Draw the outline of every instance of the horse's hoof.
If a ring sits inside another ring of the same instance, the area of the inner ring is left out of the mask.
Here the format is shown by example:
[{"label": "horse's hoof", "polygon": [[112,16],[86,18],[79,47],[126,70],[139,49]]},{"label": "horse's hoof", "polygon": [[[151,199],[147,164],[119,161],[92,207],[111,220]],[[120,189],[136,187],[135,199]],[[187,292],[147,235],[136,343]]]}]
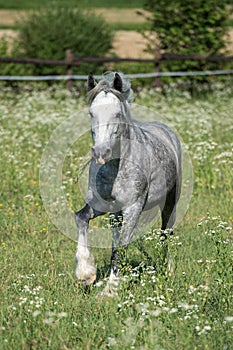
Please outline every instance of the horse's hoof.
[{"label": "horse's hoof", "polygon": [[94,274],[90,275],[88,278],[82,279],[78,279],[77,281],[78,283],[82,283],[84,286],[88,286],[92,284],[93,284],[96,279],[96,274]]},{"label": "horse's hoof", "polygon": [[104,289],[99,293],[98,293],[97,297],[101,297],[114,298],[118,297],[118,289],[120,281],[121,280],[117,277],[112,275],[111,277],[110,275],[110,279],[107,283]]},{"label": "horse's hoof", "polygon": [[114,298],[118,297],[118,293],[116,291],[107,289],[108,290],[104,289],[103,291],[98,293],[96,296],[97,299],[103,298],[107,300],[108,299]]},{"label": "horse's hoof", "polygon": [[87,285],[89,285],[93,284],[96,279],[96,274],[91,275],[84,283]]}]

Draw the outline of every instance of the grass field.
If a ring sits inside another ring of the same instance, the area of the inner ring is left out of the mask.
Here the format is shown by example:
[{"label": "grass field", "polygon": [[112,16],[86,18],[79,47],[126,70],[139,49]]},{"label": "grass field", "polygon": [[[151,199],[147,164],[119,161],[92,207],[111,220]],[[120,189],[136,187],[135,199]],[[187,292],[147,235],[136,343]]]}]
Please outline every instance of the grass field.
[{"label": "grass field", "polygon": [[[193,163],[195,179],[193,196],[186,217],[177,228],[174,237],[169,239],[168,247],[175,264],[175,272],[171,275],[162,269],[161,259],[163,248],[156,232],[148,233],[129,247],[128,262],[122,273],[122,281],[116,298],[96,298],[104,285],[109,269],[110,250],[93,248],[98,268],[98,283],[87,289],[76,283],[74,276],[74,257],[76,243],[61,234],[50,221],[44,209],[39,190],[39,173],[41,156],[52,132],[60,123],[72,115],[77,115],[82,130],[89,125],[88,115],[85,119],[78,111],[86,107],[86,99],[77,94],[71,95],[59,88],[54,90],[15,93],[6,89],[0,91],[1,145],[1,161],[0,238],[2,291],[1,318],[1,350],[38,349],[86,349],[195,350],[229,350],[233,348],[232,333],[233,327],[232,232],[233,194],[232,173],[233,167],[232,150],[233,146],[232,133],[233,87],[217,84],[212,93],[201,93],[199,98],[192,98],[188,93],[173,89],[167,90],[165,95],[158,91],[141,90],[134,99],[138,104],[152,107],[156,112],[156,118],[166,119],[178,132],[188,146]],[[77,189],[76,178],[83,156],[90,146],[90,137],[83,137],[77,147],[73,147],[66,160],[63,171],[63,183],[71,208],[78,210],[84,203]]]},{"label": "grass field", "polygon": [[55,7],[53,6],[58,6],[65,7],[63,6],[72,7],[77,7],[79,6],[83,8],[94,8],[98,7],[113,8],[135,8],[142,7],[144,3],[144,0],[128,0],[127,2],[122,0],[117,0],[112,1],[104,0],[70,0],[67,2],[60,0],[47,1],[45,0],[33,0],[35,1],[27,0],[8,0],[7,2],[0,0],[0,8],[17,9],[33,9],[41,7],[50,6]]}]

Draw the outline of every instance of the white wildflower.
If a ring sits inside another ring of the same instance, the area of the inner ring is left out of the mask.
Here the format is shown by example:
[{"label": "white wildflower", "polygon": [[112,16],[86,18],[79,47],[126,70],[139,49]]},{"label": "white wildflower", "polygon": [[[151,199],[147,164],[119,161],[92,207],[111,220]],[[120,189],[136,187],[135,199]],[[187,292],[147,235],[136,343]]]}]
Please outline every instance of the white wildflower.
[{"label": "white wildflower", "polygon": [[35,310],[32,314],[33,317],[37,317],[40,313],[41,315],[41,312],[37,310]]},{"label": "white wildflower", "polygon": [[233,316],[227,316],[223,319],[227,322],[233,322]]}]

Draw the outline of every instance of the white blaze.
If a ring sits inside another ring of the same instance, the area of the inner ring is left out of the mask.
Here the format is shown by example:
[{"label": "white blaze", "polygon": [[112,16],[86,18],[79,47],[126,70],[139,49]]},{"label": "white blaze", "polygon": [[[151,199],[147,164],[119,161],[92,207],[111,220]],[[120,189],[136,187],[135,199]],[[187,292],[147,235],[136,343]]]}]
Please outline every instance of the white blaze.
[{"label": "white blaze", "polygon": [[108,133],[109,127],[114,121],[114,117],[121,112],[121,104],[118,98],[112,93],[106,93],[103,91],[96,96],[90,108],[90,113],[93,118],[93,129],[96,135],[96,143],[99,144],[108,142],[109,140],[108,136],[110,136]]}]

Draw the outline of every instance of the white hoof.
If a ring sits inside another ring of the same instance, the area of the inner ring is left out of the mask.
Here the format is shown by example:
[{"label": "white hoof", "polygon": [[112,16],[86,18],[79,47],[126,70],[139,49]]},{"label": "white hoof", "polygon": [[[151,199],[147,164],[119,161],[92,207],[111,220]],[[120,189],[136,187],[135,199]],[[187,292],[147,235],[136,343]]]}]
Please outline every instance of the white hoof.
[{"label": "white hoof", "polygon": [[85,276],[77,277],[77,282],[80,283],[81,283],[86,286],[93,284],[96,279],[96,274],[93,274],[89,276]]},{"label": "white hoof", "polygon": [[76,277],[78,281],[78,282],[82,282],[85,285],[89,285],[93,284],[96,279],[96,268],[94,264],[94,259],[92,255],[91,255],[86,259],[80,259],[79,257],[75,273]]},{"label": "white hoof", "polygon": [[118,296],[118,289],[120,282],[120,278],[116,276],[111,272],[111,274],[107,283],[104,289],[99,293],[98,293],[97,297],[105,296],[108,297],[114,297]]}]

